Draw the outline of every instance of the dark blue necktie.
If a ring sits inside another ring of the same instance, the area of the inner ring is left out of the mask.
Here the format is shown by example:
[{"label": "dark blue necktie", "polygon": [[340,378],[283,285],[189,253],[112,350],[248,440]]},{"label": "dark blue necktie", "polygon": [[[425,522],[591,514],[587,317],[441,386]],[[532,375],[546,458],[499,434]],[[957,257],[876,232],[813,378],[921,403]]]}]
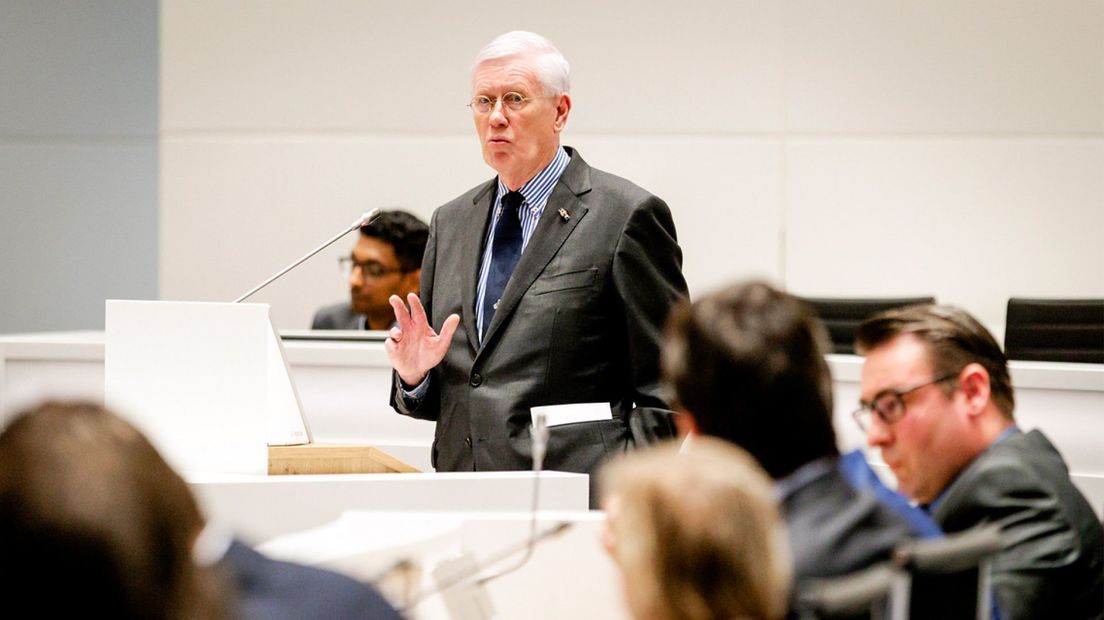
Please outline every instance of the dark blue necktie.
[{"label": "dark blue necktie", "polygon": [[501,211],[495,228],[492,248],[491,263],[488,272],[482,311],[483,319],[483,333],[487,331],[499,301],[521,254],[522,248],[522,233],[519,212],[523,199],[522,193],[513,191],[505,194],[501,200]]}]

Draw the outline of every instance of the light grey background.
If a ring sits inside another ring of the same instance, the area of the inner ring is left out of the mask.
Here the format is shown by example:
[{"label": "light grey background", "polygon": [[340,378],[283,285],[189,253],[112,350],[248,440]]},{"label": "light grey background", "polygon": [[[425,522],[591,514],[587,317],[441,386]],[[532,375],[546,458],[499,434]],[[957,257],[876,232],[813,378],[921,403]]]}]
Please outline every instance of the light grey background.
[{"label": "light grey background", "polygon": [[146,0],[113,0],[93,3],[76,0],[0,0],[0,265],[0,333],[103,328],[105,298],[156,298],[158,253],[158,3]]}]

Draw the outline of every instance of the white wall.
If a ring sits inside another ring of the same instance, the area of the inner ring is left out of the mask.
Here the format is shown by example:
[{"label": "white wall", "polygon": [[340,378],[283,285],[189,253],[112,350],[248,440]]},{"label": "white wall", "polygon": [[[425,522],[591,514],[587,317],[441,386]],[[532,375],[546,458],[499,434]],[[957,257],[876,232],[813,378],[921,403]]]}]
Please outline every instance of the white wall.
[{"label": "white wall", "polygon": [[[572,62],[574,109],[564,138],[593,165],[632,179],[666,199],[674,211],[693,295],[740,277],[765,277],[799,294],[868,296],[928,294],[964,306],[1000,332],[1008,296],[1104,296],[1104,3],[1100,0],[1017,0],[698,2],[454,2],[161,0],[161,296],[170,299],[231,300],[340,229],[367,207],[404,207],[426,217],[440,204],[493,174],[482,161],[467,108],[469,64],[482,44],[510,28],[532,29],[548,36]],[[341,242],[254,298],[271,303],[278,327],[304,328],[316,306],[346,297],[334,258],[348,251],[352,241]]]}]

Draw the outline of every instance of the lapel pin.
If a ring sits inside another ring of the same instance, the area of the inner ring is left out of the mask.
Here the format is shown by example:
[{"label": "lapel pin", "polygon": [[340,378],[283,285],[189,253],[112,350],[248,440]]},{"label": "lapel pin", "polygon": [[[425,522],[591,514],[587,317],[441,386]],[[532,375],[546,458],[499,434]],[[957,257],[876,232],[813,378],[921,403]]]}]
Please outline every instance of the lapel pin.
[{"label": "lapel pin", "polygon": [[570,219],[570,214],[563,208],[559,208],[558,213],[562,220],[566,222]]}]

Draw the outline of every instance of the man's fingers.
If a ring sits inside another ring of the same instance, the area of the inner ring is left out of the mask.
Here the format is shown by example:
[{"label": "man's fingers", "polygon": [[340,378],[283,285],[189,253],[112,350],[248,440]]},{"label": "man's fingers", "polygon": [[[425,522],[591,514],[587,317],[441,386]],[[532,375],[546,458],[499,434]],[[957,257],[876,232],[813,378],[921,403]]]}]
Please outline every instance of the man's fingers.
[{"label": "man's fingers", "polygon": [[417,325],[425,324],[427,328],[432,329],[428,324],[428,319],[424,309],[417,295],[413,293],[409,293],[407,297],[410,308],[410,314],[413,322]]},{"label": "man's fingers", "polygon": [[445,321],[442,326],[440,333],[440,338],[439,343],[445,348],[447,348],[452,339],[453,335],[457,328],[461,318],[456,314],[451,314]]},{"label": "man's fingers", "polygon": [[400,330],[409,330],[411,321],[410,313],[402,299],[397,295],[391,295],[388,300],[393,310]]},{"label": "man's fingers", "polygon": [[389,334],[389,338],[391,342],[397,343],[402,339],[403,333],[401,329],[397,327],[391,327]]}]

